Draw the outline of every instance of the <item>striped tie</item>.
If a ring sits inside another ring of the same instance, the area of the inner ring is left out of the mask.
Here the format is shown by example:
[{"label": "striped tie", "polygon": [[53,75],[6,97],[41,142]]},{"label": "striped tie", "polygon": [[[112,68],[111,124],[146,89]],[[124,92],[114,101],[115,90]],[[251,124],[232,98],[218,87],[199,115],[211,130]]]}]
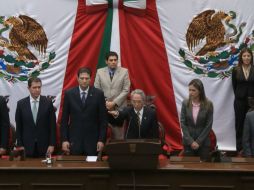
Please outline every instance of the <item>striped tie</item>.
[{"label": "striped tie", "polygon": [[140,113],[138,110],[137,115],[137,119],[138,129],[139,139],[141,136],[141,131],[140,133],[141,128],[140,130],[141,124],[140,117]]},{"label": "striped tie", "polygon": [[138,110],[137,114],[137,118],[138,126],[139,128],[141,124],[140,117],[140,112]]}]

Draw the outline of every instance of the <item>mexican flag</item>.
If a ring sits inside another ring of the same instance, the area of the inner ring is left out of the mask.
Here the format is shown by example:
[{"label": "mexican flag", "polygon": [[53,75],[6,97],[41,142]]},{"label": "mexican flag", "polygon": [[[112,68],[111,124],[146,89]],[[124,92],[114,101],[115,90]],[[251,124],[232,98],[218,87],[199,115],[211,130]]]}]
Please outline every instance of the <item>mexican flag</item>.
[{"label": "mexican flag", "polygon": [[[203,81],[208,98],[214,102],[214,120],[213,129],[217,137],[218,144],[220,149],[235,150],[235,139],[233,101],[234,97],[231,84],[231,70],[237,63],[238,54],[240,49],[246,46],[253,48],[253,39],[252,32],[254,24],[253,18],[254,14],[251,8],[254,4],[253,0],[225,0],[219,1],[209,0],[205,1],[191,0],[187,1],[181,0],[56,0],[32,0],[4,0],[0,8],[0,94],[9,98],[10,115],[11,121],[15,126],[14,118],[17,101],[28,95],[27,80],[30,76],[37,76],[41,78],[43,83],[42,94],[51,96],[54,101],[57,115],[60,119],[64,91],[77,85],[76,74],[79,68],[84,66],[92,68],[94,80],[96,69],[105,66],[104,57],[105,53],[110,50],[118,52],[121,67],[128,68],[130,76],[132,89],[143,89],[147,95],[154,96],[159,120],[166,130],[166,139],[173,149],[182,149],[182,137],[179,119],[182,100],[188,97],[188,82],[194,78],[199,78]],[[221,30],[214,30],[218,35],[223,34],[223,38],[217,39],[217,45],[213,47],[205,41],[211,28],[206,27],[205,21],[213,22]],[[25,43],[31,54],[24,54],[17,47],[23,47]],[[212,48],[200,54],[200,50],[205,46]],[[227,21],[222,14],[231,16],[231,20]],[[201,27],[203,32],[201,36],[196,35]],[[14,30],[18,33],[14,38],[12,34]],[[27,35],[18,31],[29,31]]]}]

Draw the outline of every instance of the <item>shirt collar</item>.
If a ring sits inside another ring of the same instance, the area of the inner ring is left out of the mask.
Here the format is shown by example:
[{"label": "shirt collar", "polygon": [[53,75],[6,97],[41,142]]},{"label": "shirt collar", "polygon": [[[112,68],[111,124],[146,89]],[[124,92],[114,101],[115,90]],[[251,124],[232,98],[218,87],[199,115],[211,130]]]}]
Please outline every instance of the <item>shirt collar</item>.
[{"label": "shirt collar", "polygon": [[111,73],[115,73],[115,72],[117,68],[117,67],[113,69],[112,69],[108,67],[108,71]]},{"label": "shirt collar", "polygon": [[192,102],[192,106],[195,107],[200,107],[200,103],[196,103]]},{"label": "shirt collar", "polygon": [[85,91],[83,91],[80,87],[79,85],[79,91],[82,96],[82,93],[85,92],[87,96],[89,89],[89,85]]},{"label": "shirt collar", "polygon": [[[139,111],[141,117],[143,115],[144,107]],[[134,108],[135,113],[137,114],[138,111]]]},{"label": "shirt collar", "polygon": [[251,66],[251,64],[250,64],[246,66],[242,66],[243,69],[246,70],[250,70]]},{"label": "shirt collar", "polygon": [[37,97],[37,99],[34,99],[30,94],[29,98],[30,96],[30,103],[33,103],[35,101],[39,102],[40,100],[40,96]]}]

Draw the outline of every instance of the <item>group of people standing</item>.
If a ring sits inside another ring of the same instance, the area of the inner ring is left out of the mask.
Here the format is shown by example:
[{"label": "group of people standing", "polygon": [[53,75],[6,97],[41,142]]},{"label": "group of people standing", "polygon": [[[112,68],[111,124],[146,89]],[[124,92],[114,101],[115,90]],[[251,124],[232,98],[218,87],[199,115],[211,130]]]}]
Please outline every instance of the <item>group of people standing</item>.
[{"label": "group of people standing", "polygon": [[[232,70],[232,84],[235,97],[234,103],[235,117],[236,145],[238,155],[249,156],[254,156],[254,114],[253,110],[254,106],[254,76],[253,55],[251,49],[245,48],[240,51],[238,65]],[[202,160],[206,160],[209,158],[210,146],[210,140],[209,135],[212,128],[213,118],[213,103],[206,97],[204,87],[202,81],[198,79],[194,79],[189,84],[189,98],[183,101],[182,105],[180,122],[183,134],[184,156],[200,156]]]},{"label": "group of people standing", "polygon": [[[89,68],[80,68],[77,73],[78,86],[65,91],[61,122],[61,147],[63,152],[68,155],[95,155],[103,149],[106,138],[106,131],[109,126],[112,128],[113,138],[118,139],[159,138],[159,133],[156,113],[156,109],[146,105],[146,98],[145,94],[142,90],[138,89],[131,92],[131,106],[127,106],[127,97],[130,91],[130,81],[127,69],[118,66],[118,55],[114,52],[109,52],[105,58],[107,66],[98,70],[95,79],[94,86],[90,85],[92,74]],[[15,118],[16,122],[17,149],[24,149],[27,156],[36,157],[46,156],[44,154],[51,154],[55,151],[56,141],[56,117],[52,101],[41,94],[42,81],[38,78],[30,78],[28,81],[28,89],[31,95],[19,101],[18,100]],[[213,104],[206,96],[204,87],[202,81],[198,79],[193,79],[189,84],[189,97],[182,102],[180,121],[183,134],[184,156],[200,156],[202,160],[208,160],[210,149],[210,142],[209,135],[212,128],[213,120]],[[232,76],[232,81],[235,98],[234,104],[235,114],[236,143],[237,151],[247,156],[254,156],[254,111],[247,113],[253,103],[254,95],[254,77],[253,54],[248,48],[240,50],[238,66],[233,69]],[[9,120],[8,109],[4,99],[0,96],[0,115],[1,139],[0,154],[5,154],[8,144]]]},{"label": "group of people standing", "polygon": [[[135,139],[140,138],[158,138],[158,129],[156,111],[145,105],[146,96],[142,90],[138,89],[131,92],[131,102],[132,106],[127,106],[127,99],[130,89],[130,81],[127,69],[118,66],[118,55],[114,52],[109,52],[105,58],[107,66],[98,70],[95,79],[94,86],[90,85],[92,74],[90,69],[85,67],[79,69],[77,73],[77,80],[79,85],[65,91],[62,112],[60,131],[61,131],[61,148],[63,153],[69,155],[95,155],[104,148],[106,137],[106,132],[109,126],[109,122],[111,123],[113,138],[118,139],[131,138]],[[55,112],[52,101],[41,94],[42,82],[39,78],[30,78],[28,81],[28,89],[31,94],[27,97],[18,101],[15,117],[16,123],[16,133],[17,141],[16,145],[18,150],[25,150],[26,156],[31,157],[43,157],[47,154],[51,154],[55,151],[56,145],[56,119]],[[6,103],[1,96],[0,101],[1,110],[0,114],[1,124],[1,145],[0,154],[5,154],[8,144],[9,117]],[[128,123],[124,128],[124,120]]]}]

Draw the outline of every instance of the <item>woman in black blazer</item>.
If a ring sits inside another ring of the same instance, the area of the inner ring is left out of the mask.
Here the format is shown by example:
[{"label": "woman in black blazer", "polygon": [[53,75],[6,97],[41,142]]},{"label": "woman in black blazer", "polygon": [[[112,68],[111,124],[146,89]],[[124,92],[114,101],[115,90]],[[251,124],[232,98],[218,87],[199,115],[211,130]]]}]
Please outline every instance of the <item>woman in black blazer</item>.
[{"label": "woman in black blazer", "polygon": [[210,143],[209,134],[212,128],[213,118],[213,106],[212,102],[207,99],[204,89],[202,81],[198,79],[193,79],[189,84],[189,98],[182,102],[181,117],[180,122],[181,120],[181,126],[183,134],[184,156],[199,156],[203,161],[207,161],[209,157]]},{"label": "woman in black blazer", "polygon": [[234,105],[235,115],[235,119],[236,141],[236,147],[239,154],[241,154],[242,150],[242,140],[244,121],[247,112],[249,108],[248,103],[248,97],[254,97],[254,74],[253,59],[253,55],[251,50],[247,48],[243,48],[245,49],[242,49],[239,55],[239,59],[238,66],[233,69],[232,74],[232,83],[235,96]]}]

